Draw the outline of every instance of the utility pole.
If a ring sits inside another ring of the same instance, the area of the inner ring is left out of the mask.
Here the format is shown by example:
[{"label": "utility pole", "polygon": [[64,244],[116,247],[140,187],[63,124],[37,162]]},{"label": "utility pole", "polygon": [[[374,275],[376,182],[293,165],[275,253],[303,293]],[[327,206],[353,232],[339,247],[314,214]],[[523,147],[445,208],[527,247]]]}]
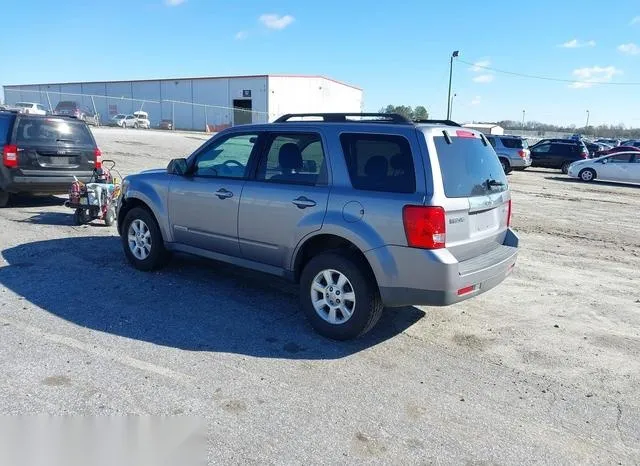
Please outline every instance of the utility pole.
[{"label": "utility pole", "polygon": [[587,117],[586,121],[585,130],[585,134],[588,131],[590,115],[590,111],[588,110],[586,110]]},{"label": "utility pole", "polygon": [[522,112],[522,128],[523,134],[524,136],[525,122],[525,116],[526,112],[524,109]]},{"label": "utility pole", "polygon": [[455,50],[452,54],[450,58],[450,67],[449,80],[448,95],[447,120],[450,120],[451,116],[451,97],[452,77],[453,59],[459,56],[459,51]]},{"label": "utility pole", "polygon": [[450,105],[450,117],[447,119],[451,119],[452,118],[453,110],[453,103],[454,99],[457,95],[457,93],[455,93],[451,96]]}]

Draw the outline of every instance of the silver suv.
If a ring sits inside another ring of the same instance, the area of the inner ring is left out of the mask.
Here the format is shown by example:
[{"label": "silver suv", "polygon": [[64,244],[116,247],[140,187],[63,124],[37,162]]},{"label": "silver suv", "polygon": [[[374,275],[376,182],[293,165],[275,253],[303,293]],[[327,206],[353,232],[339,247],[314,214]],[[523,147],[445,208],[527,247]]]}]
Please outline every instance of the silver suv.
[{"label": "silver suv", "polygon": [[527,168],[532,164],[529,147],[526,139],[516,136],[496,136],[492,135],[487,137],[497,154],[505,173],[509,173],[514,169],[519,170],[523,170]]},{"label": "silver suv", "polygon": [[478,295],[499,284],[514,269],[519,239],[510,228],[511,197],[504,171],[485,136],[451,122],[413,121],[391,114],[307,114],[283,116],[271,124],[237,126],[217,134],[187,158],[171,160],[166,170],[154,170],[126,177],[119,204],[118,227],[127,259],[139,270],[153,270],[165,264],[170,252],[189,253],[285,277],[299,283],[301,307],[316,331],[332,339],[349,339],[364,334],[376,324],[384,306],[449,305]]}]

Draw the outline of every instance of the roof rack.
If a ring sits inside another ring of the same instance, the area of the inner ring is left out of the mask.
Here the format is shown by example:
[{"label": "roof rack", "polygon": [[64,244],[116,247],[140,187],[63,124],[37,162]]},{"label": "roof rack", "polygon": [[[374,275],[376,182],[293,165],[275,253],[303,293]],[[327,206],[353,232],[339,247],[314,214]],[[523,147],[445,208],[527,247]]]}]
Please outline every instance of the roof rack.
[{"label": "roof rack", "polygon": [[415,123],[422,124],[436,124],[461,127],[461,126],[463,126],[458,123],[451,120],[422,119],[417,119],[412,121]]},{"label": "roof rack", "polygon": [[[412,124],[412,121],[401,115],[392,113],[293,113],[283,115],[273,122],[276,123],[290,122],[291,119],[296,118],[302,118],[307,117],[320,118],[325,122],[346,122],[379,123],[408,124]],[[348,119],[348,117],[362,117],[365,118],[361,120],[353,119]]]}]

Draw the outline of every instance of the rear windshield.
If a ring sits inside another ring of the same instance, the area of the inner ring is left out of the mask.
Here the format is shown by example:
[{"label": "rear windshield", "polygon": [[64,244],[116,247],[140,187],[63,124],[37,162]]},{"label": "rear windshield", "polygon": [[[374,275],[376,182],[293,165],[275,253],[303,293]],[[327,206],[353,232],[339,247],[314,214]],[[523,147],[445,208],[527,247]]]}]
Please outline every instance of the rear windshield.
[{"label": "rear windshield", "polygon": [[27,108],[31,108],[32,106],[33,105],[29,103],[25,103],[19,102],[15,104],[16,107]]},{"label": "rear windshield", "polygon": [[14,117],[12,115],[4,114],[0,114],[0,146],[3,146],[8,143],[10,137],[9,134],[12,123]]},{"label": "rear windshield", "polygon": [[484,145],[481,139],[465,137],[451,137],[451,145],[446,141],[444,136],[435,136],[434,140],[443,180],[445,195],[450,198],[459,198],[485,195],[508,190],[507,179],[503,169],[491,145]]},{"label": "rear windshield", "polygon": [[17,136],[17,144],[38,144],[53,145],[60,144],[95,145],[93,138],[87,126],[82,122],[53,119],[21,119],[18,125]]},{"label": "rear windshield", "polygon": [[76,102],[70,101],[61,101],[56,105],[56,109],[67,108],[76,108],[77,106]]},{"label": "rear windshield", "polygon": [[506,148],[515,149],[527,149],[528,147],[527,141],[519,138],[502,138],[502,143]]}]

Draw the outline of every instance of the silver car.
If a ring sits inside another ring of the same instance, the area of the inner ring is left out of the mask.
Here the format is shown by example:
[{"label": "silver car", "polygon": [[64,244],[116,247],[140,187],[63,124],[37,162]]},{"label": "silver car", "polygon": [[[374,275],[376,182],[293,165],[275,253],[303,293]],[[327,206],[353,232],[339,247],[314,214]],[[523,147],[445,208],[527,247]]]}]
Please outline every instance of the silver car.
[{"label": "silver car", "polygon": [[519,239],[510,227],[511,197],[504,171],[485,136],[473,130],[436,123],[414,123],[396,114],[314,114],[311,121],[300,115],[285,115],[271,124],[238,126],[218,133],[186,159],[173,159],[165,170],[153,170],[125,177],[119,202],[118,227],[126,257],[139,270],[153,270],[165,264],[171,252],[189,253],[284,277],[299,283],[301,308],[319,334],[335,339],[349,339],[364,334],[377,323],[384,306],[449,305],[478,295],[501,283],[515,265]]},{"label": "silver car", "polygon": [[531,166],[531,160],[529,147],[526,139],[516,136],[496,136],[492,135],[487,137],[497,154],[505,173],[509,173],[513,170],[523,170]]}]

